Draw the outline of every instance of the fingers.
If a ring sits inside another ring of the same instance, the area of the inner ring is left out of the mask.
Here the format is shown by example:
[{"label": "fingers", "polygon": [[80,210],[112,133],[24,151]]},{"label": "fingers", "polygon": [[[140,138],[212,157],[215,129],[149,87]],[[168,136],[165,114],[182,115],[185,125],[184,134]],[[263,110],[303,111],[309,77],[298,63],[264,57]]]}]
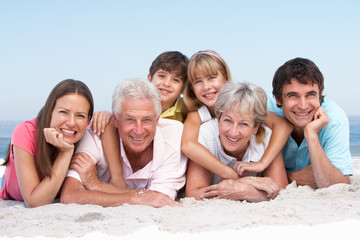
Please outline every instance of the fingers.
[{"label": "fingers", "polygon": [[104,111],[100,111],[102,112],[95,112],[93,118],[92,128],[94,133],[98,135],[103,134],[107,125],[110,121],[112,116],[110,112]]},{"label": "fingers", "polygon": [[54,128],[44,128],[43,132],[44,132],[45,141],[57,148],[64,151],[67,150],[73,150],[74,146],[73,144],[69,144],[64,141],[64,139],[63,134],[58,131]]}]

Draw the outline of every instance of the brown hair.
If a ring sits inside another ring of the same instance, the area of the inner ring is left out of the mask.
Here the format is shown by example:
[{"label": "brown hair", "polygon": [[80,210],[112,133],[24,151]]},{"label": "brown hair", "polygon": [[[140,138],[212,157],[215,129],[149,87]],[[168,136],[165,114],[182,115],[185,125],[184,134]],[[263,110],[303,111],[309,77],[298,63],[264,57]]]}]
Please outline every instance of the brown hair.
[{"label": "brown hair", "polygon": [[315,63],[308,59],[298,57],[290,60],[286,62],[281,66],[277,70],[274,75],[272,84],[273,88],[272,92],[276,99],[282,102],[282,91],[284,84],[291,84],[291,79],[295,78],[299,83],[303,84],[307,84],[311,83],[312,85],[317,84],[319,89],[320,104],[323,100],[324,96],[322,95],[324,88],[324,78],[318,67],[315,64]]},{"label": "brown hair", "polygon": [[152,63],[149,69],[149,74],[150,72],[151,77],[160,69],[161,69],[168,72],[173,73],[180,77],[184,84],[186,82],[187,78],[187,71],[188,61],[189,61],[187,57],[181,53],[177,51],[168,51],[159,55]]},{"label": "brown hair", "polygon": [[[57,99],[68,94],[76,93],[81,95],[85,97],[89,103],[90,106],[88,114],[89,120],[92,118],[94,107],[93,98],[91,93],[89,89],[83,82],[76,80],[70,79],[66,79],[57,84],[53,89],[49,95],[47,99],[45,104],[38,114],[36,121],[37,144],[36,155],[36,162],[37,168],[40,172],[42,176],[47,177],[51,176],[51,168],[55,160],[58,153],[58,149],[52,145],[46,142],[43,129],[49,127],[50,125],[52,113],[56,103]],[[9,157],[11,147],[10,143],[8,149],[3,165],[8,165]]]}]

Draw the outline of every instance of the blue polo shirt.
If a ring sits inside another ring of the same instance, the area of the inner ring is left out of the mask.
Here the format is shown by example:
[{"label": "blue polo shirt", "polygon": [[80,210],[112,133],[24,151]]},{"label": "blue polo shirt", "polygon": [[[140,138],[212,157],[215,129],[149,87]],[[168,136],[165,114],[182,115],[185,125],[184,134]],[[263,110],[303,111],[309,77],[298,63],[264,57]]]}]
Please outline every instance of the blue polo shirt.
[{"label": "blue polo shirt", "polygon": [[[352,160],[349,145],[349,121],[344,111],[333,101],[325,96],[323,103],[321,105],[325,110],[331,121],[318,133],[320,143],[330,162],[341,171],[342,175],[352,175],[353,171]],[[282,154],[284,161],[287,173],[296,172],[311,164],[309,155],[307,142],[304,138],[299,147],[291,135],[282,150]],[[268,104],[267,102],[268,111],[271,111],[283,117],[284,115],[281,107],[277,107],[276,102],[274,97],[268,97]]]}]

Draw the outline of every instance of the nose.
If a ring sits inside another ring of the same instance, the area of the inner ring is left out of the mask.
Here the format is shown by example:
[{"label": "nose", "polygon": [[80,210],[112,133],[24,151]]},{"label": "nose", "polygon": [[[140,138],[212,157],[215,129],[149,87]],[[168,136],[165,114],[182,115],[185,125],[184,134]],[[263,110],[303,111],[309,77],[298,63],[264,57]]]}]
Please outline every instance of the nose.
[{"label": "nose", "polygon": [[165,86],[169,86],[170,85],[171,77],[166,77],[163,82],[163,83]]},{"label": "nose", "polygon": [[144,132],[144,128],[142,122],[140,121],[141,122],[137,122],[134,128],[134,133],[139,136],[143,134]]},{"label": "nose", "polygon": [[229,132],[231,136],[238,136],[239,134],[239,126],[235,124],[233,124],[230,129]]},{"label": "nose", "polygon": [[67,120],[67,125],[70,127],[74,127],[75,125],[75,116],[71,114],[69,114]]},{"label": "nose", "polygon": [[300,107],[298,108],[305,109],[306,109],[307,105],[307,102],[305,97],[301,97],[299,100],[298,106]]}]

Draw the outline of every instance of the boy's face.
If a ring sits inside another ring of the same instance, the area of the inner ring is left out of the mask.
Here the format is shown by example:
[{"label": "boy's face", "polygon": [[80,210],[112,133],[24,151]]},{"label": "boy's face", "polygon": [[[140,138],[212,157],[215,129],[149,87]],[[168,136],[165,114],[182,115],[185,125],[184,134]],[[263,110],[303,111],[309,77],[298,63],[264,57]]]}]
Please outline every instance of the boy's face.
[{"label": "boy's face", "polygon": [[[160,93],[162,106],[169,106],[169,107],[173,105],[182,92],[184,84],[183,79],[182,79],[175,74],[160,69],[154,74],[152,78],[149,73],[148,78],[148,80],[154,83]],[[164,112],[167,109],[163,109]]]}]

